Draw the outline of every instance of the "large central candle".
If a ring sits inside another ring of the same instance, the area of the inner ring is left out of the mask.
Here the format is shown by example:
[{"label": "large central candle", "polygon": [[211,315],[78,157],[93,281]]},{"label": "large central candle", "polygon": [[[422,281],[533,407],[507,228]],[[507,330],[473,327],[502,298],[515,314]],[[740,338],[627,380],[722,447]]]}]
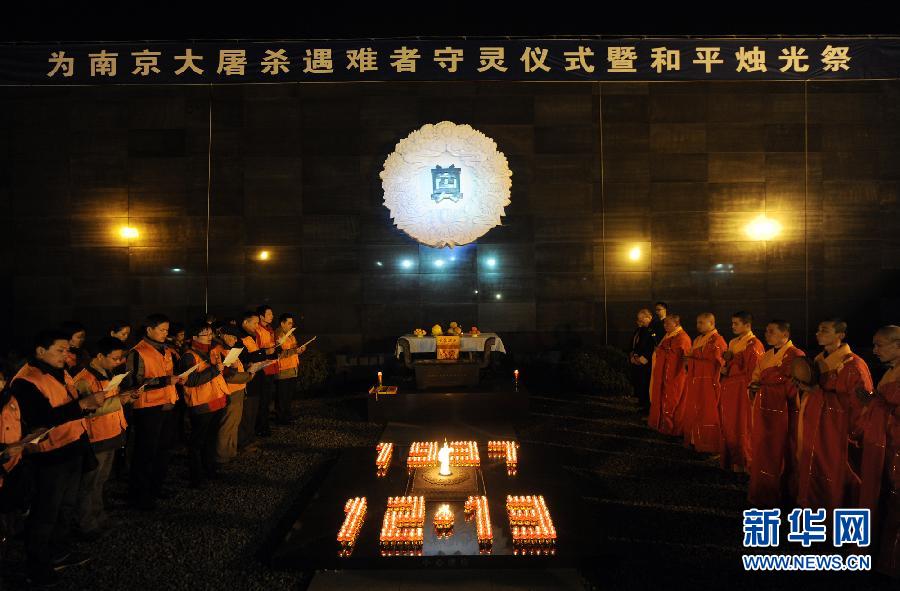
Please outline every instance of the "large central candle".
[{"label": "large central candle", "polygon": [[454,448],[449,447],[445,439],[443,447],[438,451],[438,458],[440,465],[439,475],[443,476],[447,476],[451,475],[450,466],[450,456]]}]

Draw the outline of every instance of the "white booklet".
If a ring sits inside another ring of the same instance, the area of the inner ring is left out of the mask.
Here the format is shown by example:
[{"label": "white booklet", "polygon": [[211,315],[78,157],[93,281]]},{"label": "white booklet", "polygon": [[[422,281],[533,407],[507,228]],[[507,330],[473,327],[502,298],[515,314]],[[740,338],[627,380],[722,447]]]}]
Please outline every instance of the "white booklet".
[{"label": "white booklet", "polygon": [[124,379],[130,372],[125,373],[116,375],[111,379],[107,385],[103,390],[105,392],[109,392],[113,390],[119,386]]},{"label": "white booklet", "polygon": [[240,353],[244,350],[243,347],[237,347],[230,349],[226,356],[222,362],[224,366],[229,367],[239,358]]},{"label": "white booklet", "polygon": [[277,345],[280,346],[293,334],[297,327],[293,327],[284,335],[277,341]]},{"label": "white booklet", "polygon": [[187,377],[198,369],[200,365],[200,363],[198,363],[193,366],[184,372],[178,375],[179,378],[183,379],[187,378]]},{"label": "white booklet", "polygon": [[265,360],[267,361],[262,361],[254,363],[246,370],[251,373],[255,373],[268,366],[276,363],[276,360]]}]

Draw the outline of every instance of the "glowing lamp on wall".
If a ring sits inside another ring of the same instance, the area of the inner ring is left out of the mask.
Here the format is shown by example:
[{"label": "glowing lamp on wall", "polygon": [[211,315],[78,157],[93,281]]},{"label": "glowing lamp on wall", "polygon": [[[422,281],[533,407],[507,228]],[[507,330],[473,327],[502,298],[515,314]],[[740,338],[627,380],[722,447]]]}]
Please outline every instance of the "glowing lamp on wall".
[{"label": "glowing lamp on wall", "polygon": [[384,192],[384,203],[397,227],[422,244],[437,248],[460,246],[474,241],[502,222],[506,206],[510,205],[511,173],[506,158],[491,138],[470,126],[444,121],[437,124],[425,125],[400,141],[386,160],[380,176]]},{"label": "glowing lamp on wall", "polygon": [[769,218],[764,214],[760,214],[749,223],[746,228],[746,234],[753,240],[764,241],[771,240],[780,234],[782,227],[780,223],[776,220]]},{"label": "glowing lamp on wall", "polygon": [[135,239],[139,237],[139,232],[136,227],[126,226],[122,226],[119,231],[120,235],[123,239],[130,240]]}]

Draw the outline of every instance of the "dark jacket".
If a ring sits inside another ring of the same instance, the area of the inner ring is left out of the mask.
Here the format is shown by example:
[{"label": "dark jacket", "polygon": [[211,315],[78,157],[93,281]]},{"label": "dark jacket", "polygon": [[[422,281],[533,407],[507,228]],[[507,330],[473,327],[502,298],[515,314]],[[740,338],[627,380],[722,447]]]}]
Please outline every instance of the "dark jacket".
[{"label": "dark jacket", "polygon": [[652,326],[646,327],[638,327],[633,334],[631,353],[645,357],[649,362],[645,365],[640,367],[650,368],[650,362],[657,343],[656,336]]},{"label": "dark jacket", "polygon": [[658,316],[654,315],[649,327],[651,331],[654,335],[655,344],[658,345],[662,340],[665,336],[666,332],[663,324],[663,320],[659,319]]},{"label": "dark jacket", "polygon": [[[54,427],[68,422],[86,417],[92,411],[86,411],[81,408],[77,400],[53,408],[49,401],[33,383],[22,379],[13,379],[9,387],[12,396],[16,398],[20,409],[23,434],[41,427]],[[88,436],[85,432],[78,440],[51,451],[29,455],[37,464],[51,464],[66,461],[78,455],[92,454]],[[30,359],[29,365],[49,375],[65,386],[65,370],[56,368],[36,359]]]}]

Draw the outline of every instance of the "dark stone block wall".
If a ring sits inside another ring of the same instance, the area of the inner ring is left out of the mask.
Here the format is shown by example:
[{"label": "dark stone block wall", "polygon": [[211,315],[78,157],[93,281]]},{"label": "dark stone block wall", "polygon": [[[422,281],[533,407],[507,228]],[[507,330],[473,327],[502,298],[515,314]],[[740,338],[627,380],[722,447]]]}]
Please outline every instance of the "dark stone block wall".
[{"label": "dark stone block wall", "polygon": [[[83,320],[95,336],[113,319],[137,321],[154,310],[188,321],[208,308],[223,317],[262,302],[305,315],[301,333],[317,335],[327,350],[386,351],[400,332],[452,321],[502,333],[511,350],[534,350],[577,341],[628,344],[634,310],[662,298],[688,319],[702,310],[715,311],[726,331],[730,312],[748,308],[760,318],[784,316],[796,325],[803,344],[820,316],[838,314],[849,318],[857,342],[866,343],[874,325],[898,321],[900,247],[900,82],[762,83],[378,83],[194,87],[0,88],[0,209],[3,213],[1,348],[21,346],[40,327],[71,318]],[[444,120],[468,123],[497,140],[513,171],[512,202],[504,222],[439,269],[433,260],[450,255],[418,244],[394,227],[383,204],[378,172],[397,141],[422,124]],[[783,224],[783,233],[771,242],[750,241],[744,233],[745,225],[763,210]],[[212,183],[207,227],[207,190],[210,102],[212,106]],[[141,237],[128,243],[117,232],[125,223],[138,228]],[[635,245],[643,252],[636,262],[626,255]],[[268,262],[255,259],[263,248],[272,254]]]}]

